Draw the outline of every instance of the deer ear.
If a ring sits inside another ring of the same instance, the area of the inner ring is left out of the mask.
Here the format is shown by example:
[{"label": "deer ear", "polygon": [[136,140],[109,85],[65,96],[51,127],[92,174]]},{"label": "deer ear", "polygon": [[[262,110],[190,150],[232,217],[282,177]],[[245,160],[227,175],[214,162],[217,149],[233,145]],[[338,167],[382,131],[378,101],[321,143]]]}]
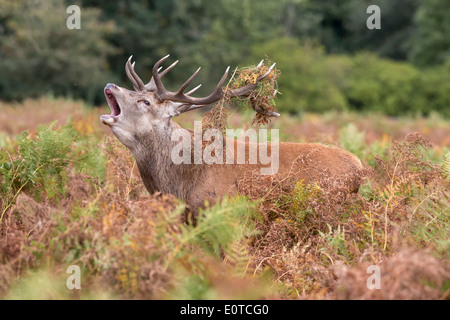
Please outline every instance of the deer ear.
[{"label": "deer ear", "polygon": [[149,82],[145,85],[145,89],[149,92],[153,92],[156,91],[156,87],[153,77],[152,77]]}]

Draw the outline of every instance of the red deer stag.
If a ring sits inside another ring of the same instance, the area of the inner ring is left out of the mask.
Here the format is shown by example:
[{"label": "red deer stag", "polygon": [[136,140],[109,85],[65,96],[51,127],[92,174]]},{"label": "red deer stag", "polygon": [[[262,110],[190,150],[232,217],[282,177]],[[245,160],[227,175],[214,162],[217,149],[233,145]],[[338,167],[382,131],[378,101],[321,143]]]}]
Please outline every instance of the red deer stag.
[{"label": "red deer stag", "polygon": [[[186,203],[193,214],[197,214],[206,201],[212,203],[220,197],[237,193],[239,182],[245,174],[256,169],[267,168],[267,160],[264,164],[261,159],[250,164],[248,160],[239,162],[237,150],[242,146],[246,154],[254,150],[264,149],[278,155],[277,164],[274,173],[278,170],[279,174],[294,175],[296,180],[303,180],[309,183],[316,182],[325,174],[331,180],[353,175],[362,167],[359,159],[347,151],[334,147],[309,143],[280,143],[276,145],[242,141],[227,137],[223,141],[227,146],[227,164],[213,163],[214,164],[185,162],[180,164],[173,160],[173,152],[178,146],[180,137],[188,138],[190,144],[195,142],[194,133],[179,126],[172,118],[188,111],[212,104],[225,97],[245,97],[250,95],[257,85],[271,70],[256,79],[256,83],[231,90],[223,90],[229,68],[225,72],[215,89],[209,96],[200,98],[191,96],[197,87],[187,93],[185,91],[199,71],[200,67],[176,92],[167,91],[160,79],[178,62],[178,60],[161,72],[160,66],[168,55],[157,62],[153,67],[151,80],[145,85],[136,73],[130,57],[126,63],[125,70],[134,88],[134,92],[110,83],[103,89],[112,114],[100,116],[101,121],[110,127],[115,136],[131,151],[135,159],[144,184],[150,194],[158,191],[174,195]],[[279,116],[275,113],[257,107],[255,111],[271,116]],[[348,191],[357,191],[360,181],[355,178]]]}]

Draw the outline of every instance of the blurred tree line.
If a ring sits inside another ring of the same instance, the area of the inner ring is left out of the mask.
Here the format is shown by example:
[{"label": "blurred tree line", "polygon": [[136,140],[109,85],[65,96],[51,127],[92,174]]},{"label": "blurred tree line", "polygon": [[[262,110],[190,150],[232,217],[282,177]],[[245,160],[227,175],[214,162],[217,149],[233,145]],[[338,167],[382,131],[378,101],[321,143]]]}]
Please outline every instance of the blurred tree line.
[{"label": "blurred tree line", "polygon": [[[149,80],[153,63],[168,53],[181,62],[165,78],[168,88],[176,89],[199,66],[203,67],[195,83],[204,83],[198,94],[207,94],[215,85],[228,64],[233,67],[258,63],[264,56],[275,61],[282,74],[279,82],[281,94],[278,99],[279,110],[288,112],[333,110],[337,109],[376,110],[392,115],[408,113],[429,113],[432,109],[450,116],[450,18],[450,1],[446,0],[234,0],[147,0],[139,1],[121,0],[113,1],[91,0],[76,1],[54,0],[0,0],[0,100],[18,100],[48,93],[86,99],[89,103],[103,103],[103,86],[109,81],[130,87],[125,77],[124,63],[132,53],[136,62],[136,70],[145,81]],[[81,7],[81,30],[68,30],[66,7],[74,3]],[[381,30],[367,30],[367,6],[375,4],[381,8]]]}]

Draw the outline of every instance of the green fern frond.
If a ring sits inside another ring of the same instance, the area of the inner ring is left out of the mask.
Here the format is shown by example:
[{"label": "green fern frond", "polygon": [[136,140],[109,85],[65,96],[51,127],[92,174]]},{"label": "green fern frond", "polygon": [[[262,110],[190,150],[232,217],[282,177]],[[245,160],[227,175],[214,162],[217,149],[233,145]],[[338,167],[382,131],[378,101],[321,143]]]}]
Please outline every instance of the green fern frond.
[{"label": "green fern frond", "polygon": [[443,168],[444,174],[448,177],[450,177],[450,151],[447,151],[447,152],[444,156]]},{"label": "green fern frond", "polygon": [[229,199],[226,198],[205,210],[201,211],[198,220],[197,226],[186,229],[183,236],[185,241],[196,245],[203,248],[207,252],[218,256],[223,249],[223,253],[228,253],[230,247],[232,243],[241,239],[245,236],[249,236],[252,230],[249,227],[253,204],[244,197],[236,197]]},{"label": "green fern frond", "polygon": [[0,149],[0,196],[3,200],[1,204],[3,214],[13,203],[19,192],[26,192],[38,201],[44,197],[57,200],[64,197],[67,182],[72,169],[89,174],[94,177],[99,177],[104,169],[104,157],[98,152],[95,143],[87,138],[82,139],[71,125],[56,127],[56,121],[48,125],[42,125],[38,127],[36,137],[24,132],[18,137],[14,147],[9,150]]}]

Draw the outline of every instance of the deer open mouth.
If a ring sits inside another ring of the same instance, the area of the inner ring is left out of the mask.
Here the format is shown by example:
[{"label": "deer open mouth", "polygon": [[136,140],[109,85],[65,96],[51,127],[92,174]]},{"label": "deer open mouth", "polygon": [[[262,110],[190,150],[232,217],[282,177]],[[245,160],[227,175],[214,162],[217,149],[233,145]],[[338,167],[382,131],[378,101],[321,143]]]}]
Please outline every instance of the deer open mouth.
[{"label": "deer open mouth", "polygon": [[112,115],[115,116],[119,116],[121,112],[120,106],[119,105],[111,90],[107,87],[106,87],[104,91],[108,104],[112,112],[111,116]]},{"label": "deer open mouth", "polygon": [[112,84],[109,84],[105,87],[104,92],[105,96],[108,104],[111,110],[111,114],[109,115],[103,115],[100,117],[101,121],[105,124],[110,125],[114,124],[121,113],[121,109],[118,102],[113,93],[111,89],[116,88],[116,86]]}]

